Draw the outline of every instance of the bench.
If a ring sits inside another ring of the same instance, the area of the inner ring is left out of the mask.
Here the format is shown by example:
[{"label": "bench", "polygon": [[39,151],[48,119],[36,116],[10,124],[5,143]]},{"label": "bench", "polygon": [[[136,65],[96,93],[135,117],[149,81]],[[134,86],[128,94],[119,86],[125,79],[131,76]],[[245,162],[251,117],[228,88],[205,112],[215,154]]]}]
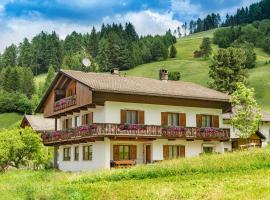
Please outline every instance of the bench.
[{"label": "bench", "polygon": [[122,167],[127,167],[135,165],[137,163],[133,160],[119,160],[117,161],[113,161],[113,166],[117,168]]}]

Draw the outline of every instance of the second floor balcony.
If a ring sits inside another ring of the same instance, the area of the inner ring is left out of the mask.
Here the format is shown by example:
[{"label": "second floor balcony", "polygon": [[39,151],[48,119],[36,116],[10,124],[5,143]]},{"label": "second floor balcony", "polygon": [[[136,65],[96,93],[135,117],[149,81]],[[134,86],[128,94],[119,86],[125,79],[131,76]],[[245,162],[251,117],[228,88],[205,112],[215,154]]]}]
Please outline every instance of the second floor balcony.
[{"label": "second floor balcony", "polygon": [[140,138],[148,138],[159,139],[163,138],[172,139],[176,139],[178,138],[190,140],[216,140],[225,141],[230,139],[230,129],[215,128],[211,128],[181,127],[164,126],[150,125],[128,124],[97,123],[96,124],[83,126],[67,130],[47,132],[42,134],[42,137],[44,144],[52,144],[70,141],[74,141],[79,140],[85,138],[108,137],[122,137],[133,138],[131,137]]},{"label": "second floor balcony", "polygon": [[76,104],[76,95],[72,95],[74,96],[68,96],[70,97],[63,98],[59,100],[54,103],[54,111],[58,111],[72,106]]}]

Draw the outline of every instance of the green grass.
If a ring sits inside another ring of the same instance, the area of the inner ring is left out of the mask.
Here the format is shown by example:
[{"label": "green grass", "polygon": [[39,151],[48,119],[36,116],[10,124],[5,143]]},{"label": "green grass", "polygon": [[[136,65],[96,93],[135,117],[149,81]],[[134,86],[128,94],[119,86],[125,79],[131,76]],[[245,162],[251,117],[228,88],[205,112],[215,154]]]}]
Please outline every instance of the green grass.
[{"label": "green grass", "polygon": [[21,115],[17,113],[3,113],[1,114],[0,115],[0,130],[6,128],[11,128],[15,126],[19,123],[22,118],[22,115]]},{"label": "green grass", "polygon": [[10,171],[0,175],[0,199],[207,199],[270,199],[270,149],[257,149],[247,151],[216,155],[209,155],[192,158],[182,159],[164,162],[157,164],[144,166],[139,166],[128,169],[122,169],[107,171],[73,173],[53,171],[30,171],[24,170]]}]

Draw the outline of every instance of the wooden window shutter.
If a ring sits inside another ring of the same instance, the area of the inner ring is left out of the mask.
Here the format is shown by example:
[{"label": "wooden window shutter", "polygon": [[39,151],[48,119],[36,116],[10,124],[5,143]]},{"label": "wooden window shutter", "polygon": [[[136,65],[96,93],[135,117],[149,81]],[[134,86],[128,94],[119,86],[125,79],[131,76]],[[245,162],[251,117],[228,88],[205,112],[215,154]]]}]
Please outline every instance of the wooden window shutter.
[{"label": "wooden window shutter", "polygon": [[218,128],[219,128],[219,116],[215,115],[213,116],[212,117],[212,126]]},{"label": "wooden window shutter", "polygon": [[113,145],[113,160],[115,161],[119,160],[119,146],[117,145]]},{"label": "wooden window shutter", "polygon": [[68,121],[68,128],[72,128],[72,118],[69,118]]},{"label": "wooden window shutter", "polygon": [[144,116],[144,111],[138,111],[138,124],[144,124],[145,123]]},{"label": "wooden window shutter", "polygon": [[185,157],[185,146],[184,145],[180,145],[179,147],[178,145],[179,157]]},{"label": "wooden window shutter", "polygon": [[121,124],[125,124],[126,122],[126,110],[121,110]]},{"label": "wooden window shutter", "polygon": [[161,115],[161,124],[162,126],[166,126],[167,124],[167,119],[168,115],[167,112],[162,112]]},{"label": "wooden window shutter", "polygon": [[169,149],[168,145],[163,145],[163,156],[164,160],[168,160],[169,158]]},{"label": "wooden window shutter", "polygon": [[92,125],[93,123],[93,112],[90,112],[89,115],[89,124]]},{"label": "wooden window shutter", "polygon": [[137,146],[135,145],[130,145],[130,159],[132,160],[136,160],[137,158]]},{"label": "wooden window shutter", "polygon": [[179,126],[187,127],[186,126],[186,114],[184,113],[179,113]]},{"label": "wooden window shutter", "polygon": [[196,121],[197,127],[202,127],[202,115],[201,114],[197,114],[196,117]]},{"label": "wooden window shutter", "polygon": [[85,115],[82,115],[81,118],[81,124],[84,125],[85,125]]}]

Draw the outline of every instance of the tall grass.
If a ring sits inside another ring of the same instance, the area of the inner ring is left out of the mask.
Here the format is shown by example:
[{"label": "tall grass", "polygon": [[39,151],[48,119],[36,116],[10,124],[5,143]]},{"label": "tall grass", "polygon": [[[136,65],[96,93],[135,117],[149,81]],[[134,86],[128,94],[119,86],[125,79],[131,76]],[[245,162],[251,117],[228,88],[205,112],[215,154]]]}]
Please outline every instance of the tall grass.
[{"label": "tall grass", "polygon": [[270,168],[270,151],[269,147],[264,149],[260,149],[248,150],[239,152],[223,154],[211,155],[203,155],[203,156],[186,159],[181,159],[169,161],[165,161],[161,163],[152,165],[144,166],[138,166],[133,168],[118,170],[114,170],[102,172],[98,172],[90,175],[85,174],[78,179],[73,182],[78,183],[93,183],[103,181],[111,181],[132,180],[136,180],[156,178],[173,176],[184,175],[200,174],[211,173],[232,173],[236,172]]}]

